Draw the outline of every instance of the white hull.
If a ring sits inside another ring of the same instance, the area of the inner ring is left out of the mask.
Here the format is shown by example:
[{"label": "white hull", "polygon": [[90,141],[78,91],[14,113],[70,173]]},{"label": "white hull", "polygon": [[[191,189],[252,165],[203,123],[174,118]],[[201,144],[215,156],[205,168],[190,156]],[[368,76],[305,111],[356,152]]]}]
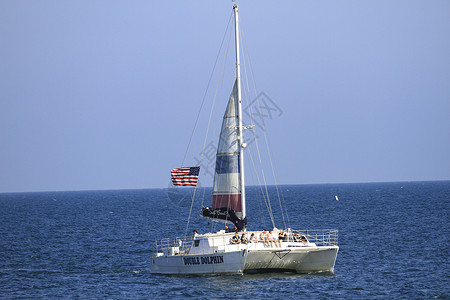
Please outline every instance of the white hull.
[{"label": "white hull", "polygon": [[289,249],[281,249],[277,248],[261,250],[245,250],[225,253],[205,255],[184,255],[153,257],[151,264],[151,272],[157,274],[241,274],[245,272],[252,273],[272,271],[294,271],[298,273],[325,272],[333,272],[338,249],[337,245],[330,247],[305,247],[293,250]]},{"label": "white hull", "polygon": [[315,243],[283,242],[281,247],[266,247],[263,242],[233,245],[228,242],[233,234],[206,234],[190,240],[182,240],[176,239],[174,245],[180,245],[174,248],[168,244],[163,250],[151,258],[151,272],[157,274],[235,274],[278,271],[291,271],[299,273],[324,272],[334,273],[335,261],[339,248],[336,244],[326,245],[319,245]]},{"label": "white hull", "polygon": [[261,272],[273,270],[280,271],[295,271],[298,273],[325,272],[334,272],[334,266],[338,250],[338,246],[333,246],[329,247],[303,247],[298,249],[292,250],[288,248],[286,249],[259,250],[249,251],[244,268],[244,272]]},{"label": "white hull", "polygon": [[246,251],[235,251],[233,252],[206,255],[183,255],[169,256],[153,257],[151,263],[151,272],[158,274],[186,274],[184,275],[193,274],[242,274],[244,269]]}]

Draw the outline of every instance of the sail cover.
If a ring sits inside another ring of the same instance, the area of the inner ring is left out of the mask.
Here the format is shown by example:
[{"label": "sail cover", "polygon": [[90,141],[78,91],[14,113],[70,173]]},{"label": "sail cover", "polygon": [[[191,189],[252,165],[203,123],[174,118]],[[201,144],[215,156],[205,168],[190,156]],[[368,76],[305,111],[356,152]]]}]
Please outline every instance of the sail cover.
[{"label": "sail cover", "polygon": [[234,84],[223,119],[217,151],[213,190],[213,198],[212,209],[222,209],[220,208],[232,209],[238,217],[242,217],[241,196],[241,187],[240,170],[239,157],[238,134],[238,109],[237,80]]},{"label": "sail cover", "polygon": [[247,223],[247,218],[244,218],[244,220],[240,219],[232,209],[223,208],[215,209],[211,209],[208,207],[204,208],[203,207],[202,216],[215,219],[219,219],[232,222],[240,232],[242,230],[246,227]]}]

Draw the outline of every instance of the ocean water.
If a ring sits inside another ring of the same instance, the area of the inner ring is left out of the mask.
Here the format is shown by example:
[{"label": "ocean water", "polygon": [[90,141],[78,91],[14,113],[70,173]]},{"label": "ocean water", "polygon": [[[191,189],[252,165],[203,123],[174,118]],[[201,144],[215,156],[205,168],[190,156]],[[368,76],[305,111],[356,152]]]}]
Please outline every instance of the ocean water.
[{"label": "ocean water", "polygon": [[[351,299],[450,299],[449,230],[450,181],[437,182],[419,182],[280,186],[279,191],[287,208],[282,215],[274,186],[269,188],[275,224],[278,228],[313,229],[339,228],[339,250],[334,274],[310,274],[302,275],[286,273],[222,276],[163,276],[150,274],[150,258],[157,238],[183,236],[186,230],[197,229],[200,233],[221,228],[198,216],[201,205],[209,205],[210,188],[195,199],[189,226],[186,226],[191,200],[180,190],[155,189],[144,190],[25,193],[0,194],[0,299],[61,298],[147,299],[152,298],[246,299],[250,298],[279,299],[301,298],[312,299],[340,298]],[[255,188],[248,188],[248,211],[249,229],[271,228],[271,221]]]}]

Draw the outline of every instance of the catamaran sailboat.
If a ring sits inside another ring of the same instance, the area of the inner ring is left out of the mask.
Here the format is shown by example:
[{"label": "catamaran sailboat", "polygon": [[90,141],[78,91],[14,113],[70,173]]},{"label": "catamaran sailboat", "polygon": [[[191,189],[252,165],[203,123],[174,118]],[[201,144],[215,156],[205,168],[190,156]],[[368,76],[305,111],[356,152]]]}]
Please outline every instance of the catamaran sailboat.
[{"label": "catamaran sailboat", "polygon": [[[254,272],[281,271],[293,271],[299,273],[322,272],[334,272],[335,261],[339,248],[337,244],[338,238],[338,230],[295,230],[287,228],[283,234],[283,238],[271,240],[272,235],[268,235],[262,231],[247,231],[246,204],[244,169],[244,151],[245,145],[243,131],[249,126],[243,126],[242,115],[241,84],[241,78],[239,44],[239,19],[238,6],[234,5],[235,42],[236,52],[236,77],[224,116],[217,150],[213,189],[212,207],[203,207],[202,216],[208,218],[232,223],[240,237],[244,232],[249,239],[252,234],[257,237],[256,241],[244,243],[235,243],[232,238],[238,234],[234,232],[221,231],[178,238],[160,240],[156,242],[156,252],[151,258],[151,272],[157,274],[238,274]],[[196,185],[199,167],[172,169],[172,179],[175,185]],[[275,227],[272,234],[277,237],[282,233]]]}]

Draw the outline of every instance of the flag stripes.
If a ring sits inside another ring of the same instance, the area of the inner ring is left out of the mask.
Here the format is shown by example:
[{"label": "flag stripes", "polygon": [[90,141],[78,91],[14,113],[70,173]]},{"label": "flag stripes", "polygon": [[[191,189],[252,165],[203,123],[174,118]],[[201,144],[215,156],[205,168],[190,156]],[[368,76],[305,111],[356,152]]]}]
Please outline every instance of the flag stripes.
[{"label": "flag stripes", "polygon": [[171,171],[171,178],[173,185],[180,186],[197,186],[198,178],[200,168],[199,166],[197,167],[186,167],[176,168],[172,170]]}]

